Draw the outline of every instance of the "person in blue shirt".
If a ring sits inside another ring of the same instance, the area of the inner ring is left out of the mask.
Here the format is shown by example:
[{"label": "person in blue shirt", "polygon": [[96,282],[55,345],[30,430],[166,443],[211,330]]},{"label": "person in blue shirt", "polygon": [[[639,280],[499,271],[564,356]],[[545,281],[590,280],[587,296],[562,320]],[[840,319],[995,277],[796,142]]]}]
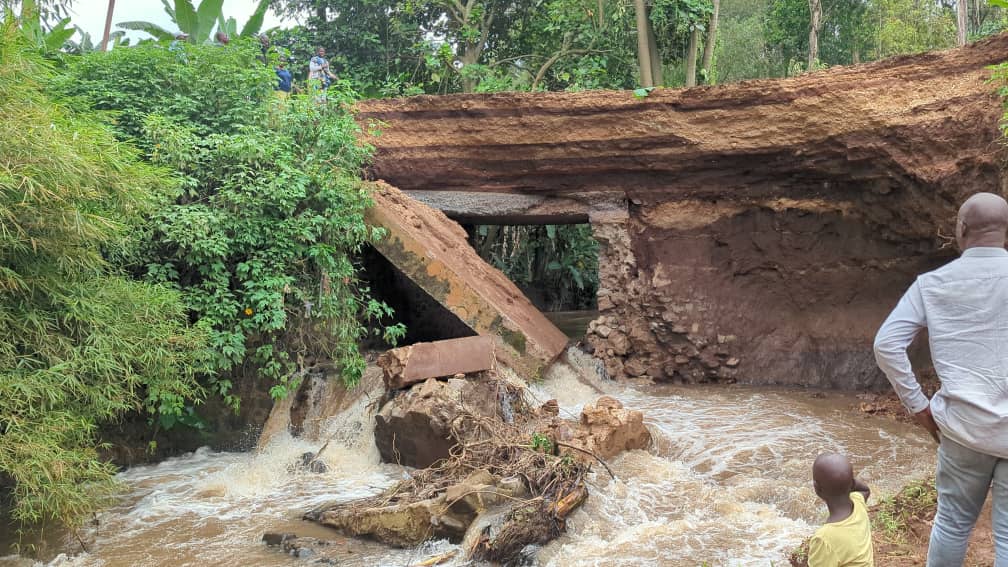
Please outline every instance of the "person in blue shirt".
[{"label": "person in blue shirt", "polygon": [[275,72],[278,78],[278,82],[275,89],[281,98],[286,98],[290,94],[292,87],[292,73],[286,68],[286,64],[284,61],[280,61]]}]

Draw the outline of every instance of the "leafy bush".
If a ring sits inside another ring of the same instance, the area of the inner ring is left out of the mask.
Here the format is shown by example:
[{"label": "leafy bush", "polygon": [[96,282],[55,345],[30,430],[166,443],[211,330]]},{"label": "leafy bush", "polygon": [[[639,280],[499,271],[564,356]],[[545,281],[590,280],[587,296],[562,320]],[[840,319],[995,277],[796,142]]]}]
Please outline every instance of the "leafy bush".
[{"label": "leafy bush", "polygon": [[208,367],[204,335],[187,327],[187,312],[177,292],[163,286],[129,280],[107,263],[101,253],[120,254],[130,230],[169,196],[165,172],[140,162],[136,151],[118,141],[95,116],[66,111],[43,93],[39,83],[50,80],[52,70],[30,52],[11,22],[0,34],[0,113],[9,118],[0,122],[0,266],[0,475],[13,479],[14,518],[26,522],[54,520],[73,525],[98,508],[114,486],[111,465],[99,461],[94,446],[95,426],[129,411],[144,410],[152,414],[181,415],[186,402],[202,395],[194,376]]},{"label": "leafy bush", "polygon": [[149,114],[154,113],[187,126],[197,135],[233,134],[248,128],[265,128],[268,116],[263,107],[271,99],[276,77],[273,70],[263,65],[256,57],[260,55],[259,42],[240,38],[226,48],[180,44],[171,48],[154,44],[144,44],[128,49],[116,49],[106,53],[93,53],[71,62],[67,74],[55,78],[54,89],[60,93],[80,97],[90,109],[114,111],[116,118],[116,127],[124,137],[144,139],[144,121]]},{"label": "leafy bush", "polygon": [[590,225],[552,225],[530,226],[481,225],[471,228],[470,241],[481,257],[491,263],[522,289],[534,296],[543,295],[537,299],[540,307],[549,310],[573,310],[594,308],[598,284],[598,242],[593,238]]},{"label": "leafy bush", "polygon": [[[200,325],[210,331],[215,373],[210,387],[236,407],[239,400],[229,395],[234,378],[253,368],[276,383],[271,392],[276,398],[288,392],[291,373],[318,358],[331,359],[341,366],[346,384],[356,383],[365,367],[356,345],[367,329],[360,321],[389,317],[392,311],[357,287],[355,253],[380,233],[366,226],[363,213],[371,201],[359,173],[371,149],[356,142],[359,129],[347,109],[353,96],[339,85],[329,88],[328,103],[297,96],[282,102],[271,94],[274,78],[257,59],[259,44],[238,42],[235,46],[186,46],[178,52],[154,44],[85,57],[59,88],[101,108],[124,108],[118,124],[124,136],[136,137],[151,161],[177,171],[183,189],[176,202],[157,211],[139,242],[145,243],[134,255],[135,270],[152,282],[172,284],[181,290]],[[143,86],[152,80],[143,61],[155,62],[157,87]],[[401,325],[386,329],[388,341],[403,333]]]}]

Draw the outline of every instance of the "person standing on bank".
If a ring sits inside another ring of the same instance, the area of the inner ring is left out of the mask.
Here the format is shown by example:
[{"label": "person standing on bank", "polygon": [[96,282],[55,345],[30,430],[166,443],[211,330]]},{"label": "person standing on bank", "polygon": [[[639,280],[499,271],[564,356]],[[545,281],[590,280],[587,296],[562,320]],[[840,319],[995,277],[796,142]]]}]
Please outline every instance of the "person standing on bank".
[{"label": "person standing on bank", "polygon": [[286,98],[289,96],[292,89],[292,74],[286,67],[286,63],[281,60],[278,64],[278,66],[275,71],[278,81],[275,90],[280,98]]},{"label": "person standing on bank", "polygon": [[[969,198],[959,210],[955,235],[962,256],[937,270],[919,276],[878,331],[874,345],[876,359],[909,412],[939,443],[936,477],[938,504],[928,551],[927,567],[961,567],[970,535],[988,494],[992,490],[996,567],[1008,567],[1008,251],[1004,250],[1008,225],[1008,203],[1000,196],[982,192]],[[942,386],[929,402],[912,371],[906,348],[923,328],[928,330],[933,364]]]},{"label": "person standing on bank", "polygon": [[337,76],[331,72],[328,61],[325,56],[327,51],[322,47],[318,47],[316,51],[316,55],[311,58],[309,62],[309,76],[308,74],[309,83],[314,85],[316,89],[325,91]]}]

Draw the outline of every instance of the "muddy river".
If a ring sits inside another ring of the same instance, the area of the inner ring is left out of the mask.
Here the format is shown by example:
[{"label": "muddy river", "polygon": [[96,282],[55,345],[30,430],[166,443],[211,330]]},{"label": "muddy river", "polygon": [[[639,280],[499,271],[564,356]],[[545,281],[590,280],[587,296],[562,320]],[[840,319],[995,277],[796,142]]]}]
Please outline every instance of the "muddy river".
[{"label": "muddy river", "polygon": [[[643,412],[657,442],[651,450],[626,453],[610,463],[617,478],[596,473],[588,502],[569,521],[569,534],[538,551],[535,562],[543,566],[698,565],[783,565],[791,549],[814,530],[826,512],[811,491],[810,464],[818,452],[835,450],[850,454],[857,470],[879,495],[892,493],[909,480],[928,475],[934,465],[934,447],[924,435],[907,425],[859,415],[851,409],[859,400],[846,394],[738,387],[640,387],[587,381],[562,368],[531,392],[543,400],[556,397],[565,411],[577,416],[582,405],[599,397],[599,388]],[[264,531],[287,532],[338,540],[342,566],[408,566],[453,548],[448,542],[434,542],[413,550],[391,550],[379,545],[346,539],[299,519],[306,510],[329,500],[348,500],[377,493],[410,472],[404,468],[380,464],[371,437],[369,416],[363,407],[330,421],[328,434],[337,436],[324,457],[331,470],[325,474],[293,474],[286,468],[301,452],[318,449],[318,443],[280,437],[261,453],[222,453],[204,450],[155,465],[133,468],[119,475],[127,490],[117,506],[98,516],[89,552],[53,563],[59,565],[108,566],[306,565],[305,561],[285,556],[259,542]],[[9,556],[0,565],[22,564]]]}]

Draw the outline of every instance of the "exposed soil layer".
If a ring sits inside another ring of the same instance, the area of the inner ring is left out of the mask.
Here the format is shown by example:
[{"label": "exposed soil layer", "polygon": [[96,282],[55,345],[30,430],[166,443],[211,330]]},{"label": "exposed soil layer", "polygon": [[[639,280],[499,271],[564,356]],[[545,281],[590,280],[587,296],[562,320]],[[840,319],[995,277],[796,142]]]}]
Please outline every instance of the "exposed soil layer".
[{"label": "exposed soil layer", "polygon": [[881,194],[922,186],[941,187],[951,196],[980,182],[988,186],[998,169],[990,143],[997,138],[998,101],[985,68],[1008,58],[1008,36],[1000,36],[959,49],[891,59],[867,65],[840,67],[791,79],[752,81],[723,86],[686,89],[658,89],[641,99],[626,91],[430,96],[365,101],[360,106],[360,120],[380,126],[373,174],[405,190],[451,190],[566,194],[608,190],[667,202],[671,196],[764,199],[788,195],[803,200],[839,193],[853,198],[866,191]]},{"label": "exposed soil layer", "polygon": [[873,333],[914,277],[955,257],[949,245],[957,205],[971,192],[1004,190],[1003,151],[998,123],[1002,108],[986,67],[1008,59],[1008,34],[962,48],[825,71],[795,78],[680,90],[658,89],[639,99],[630,92],[510,93],[368,101],[360,105],[360,121],[381,124],[373,175],[405,190],[528,193],[589,203],[608,193],[607,202],[625,202],[625,211],[588,212],[601,247],[599,305],[601,316],[588,340],[613,376],[691,382],[740,381],[852,388],[884,385],[870,350]]}]

